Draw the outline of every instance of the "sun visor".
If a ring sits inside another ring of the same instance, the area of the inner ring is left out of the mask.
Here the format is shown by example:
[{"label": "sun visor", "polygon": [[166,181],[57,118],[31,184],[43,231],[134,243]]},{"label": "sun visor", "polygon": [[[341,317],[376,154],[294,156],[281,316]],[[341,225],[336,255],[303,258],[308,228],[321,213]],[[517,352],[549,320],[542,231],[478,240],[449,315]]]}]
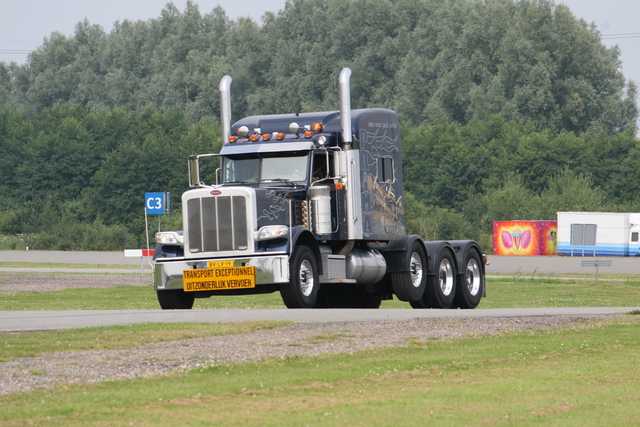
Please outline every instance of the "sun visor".
[{"label": "sun visor", "polygon": [[254,153],[262,153],[285,152],[300,151],[311,150],[314,145],[312,141],[303,140],[305,141],[278,143],[279,142],[251,143],[245,143],[227,144],[221,149],[220,154],[225,155],[245,154]]}]

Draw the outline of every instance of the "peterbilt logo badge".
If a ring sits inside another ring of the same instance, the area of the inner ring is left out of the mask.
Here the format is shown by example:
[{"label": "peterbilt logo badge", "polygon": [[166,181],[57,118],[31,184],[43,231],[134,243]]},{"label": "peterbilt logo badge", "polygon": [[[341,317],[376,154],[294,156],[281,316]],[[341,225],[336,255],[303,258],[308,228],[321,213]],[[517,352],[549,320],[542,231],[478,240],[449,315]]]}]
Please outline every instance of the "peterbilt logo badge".
[{"label": "peterbilt logo badge", "polygon": [[220,195],[221,193],[221,191],[219,190],[213,190],[209,193],[212,195],[217,196],[215,195]]}]

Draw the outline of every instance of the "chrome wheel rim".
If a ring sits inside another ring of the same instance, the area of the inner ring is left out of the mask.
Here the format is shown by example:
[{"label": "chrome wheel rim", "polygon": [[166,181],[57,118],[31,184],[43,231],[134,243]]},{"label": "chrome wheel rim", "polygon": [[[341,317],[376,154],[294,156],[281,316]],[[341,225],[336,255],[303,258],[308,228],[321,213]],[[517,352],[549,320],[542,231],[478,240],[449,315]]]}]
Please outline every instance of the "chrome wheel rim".
[{"label": "chrome wheel rim", "polygon": [[410,262],[410,267],[409,265],[410,270],[411,280],[413,287],[417,288],[421,286],[422,281],[423,277],[423,268],[422,264],[421,259],[418,253],[414,252],[411,257]]},{"label": "chrome wheel rim", "polygon": [[480,290],[481,283],[481,279],[480,268],[478,263],[475,259],[471,259],[467,264],[466,273],[466,285],[470,295],[474,296],[477,295]]},{"label": "chrome wheel rim", "polygon": [[299,275],[299,282],[302,294],[305,296],[309,296],[312,293],[314,285],[314,277],[313,277],[311,264],[308,260],[304,260],[300,266]]},{"label": "chrome wheel rim", "polygon": [[451,295],[453,288],[454,284],[454,280],[453,269],[450,261],[446,258],[441,261],[438,275],[439,285],[443,295],[447,296]]}]

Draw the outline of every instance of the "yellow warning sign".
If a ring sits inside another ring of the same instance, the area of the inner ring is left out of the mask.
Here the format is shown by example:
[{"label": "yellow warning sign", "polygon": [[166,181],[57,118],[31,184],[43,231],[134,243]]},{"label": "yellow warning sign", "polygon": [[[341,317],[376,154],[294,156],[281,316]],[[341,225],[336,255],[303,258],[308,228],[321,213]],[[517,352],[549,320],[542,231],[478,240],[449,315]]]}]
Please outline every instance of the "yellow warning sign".
[{"label": "yellow warning sign", "polygon": [[255,267],[251,266],[245,266],[243,267],[220,267],[201,269],[183,270],[183,281],[184,291],[190,292],[199,291],[222,290],[255,288]]}]

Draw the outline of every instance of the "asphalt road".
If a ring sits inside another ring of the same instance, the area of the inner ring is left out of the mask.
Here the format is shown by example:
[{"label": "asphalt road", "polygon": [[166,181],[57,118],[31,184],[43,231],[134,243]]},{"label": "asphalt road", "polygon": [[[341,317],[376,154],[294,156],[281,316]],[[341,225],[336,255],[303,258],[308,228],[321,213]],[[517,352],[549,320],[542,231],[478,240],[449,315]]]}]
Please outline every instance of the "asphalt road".
[{"label": "asphalt road", "polygon": [[490,317],[528,317],[560,315],[580,316],[585,315],[610,315],[629,312],[640,307],[602,307],[598,308],[587,307],[583,308],[533,308],[509,309],[440,310],[396,309],[379,309],[375,310],[353,309],[308,310],[298,309],[277,309],[157,310],[84,310],[62,311],[0,311],[0,332],[15,332],[131,324],[150,322],[163,322],[172,323],[181,322],[218,323],[260,320],[289,320],[301,323],[368,321],[407,320],[422,318],[439,318],[444,319]]},{"label": "asphalt road", "polygon": [[[301,323],[312,322],[387,320],[401,320],[423,318],[513,317],[532,316],[613,314],[627,312],[640,309],[640,307],[620,307],[586,308],[572,308],[483,309],[467,310],[422,310],[402,309],[356,310],[339,309],[331,310],[289,310],[285,309],[263,310],[189,310],[181,311],[145,310],[11,311],[0,312],[0,331],[9,332],[43,330],[153,322],[207,322],[214,323],[250,320],[290,320]],[[486,274],[507,274],[544,275],[580,273],[595,273],[595,267],[581,267],[581,258],[561,257],[522,257],[490,256]],[[140,266],[141,260],[137,258],[125,258],[123,252],[60,252],[38,251],[0,251],[0,262],[24,262],[125,265]],[[600,267],[600,274],[640,274],[640,258],[606,258],[612,260],[612,267]],[[11,270],[33,271],[33,268],[20,268]],[[9,269],[0,266],[0,271],[9,271]],[[130,271],[140,271],[132,267]]]},{"label": "asphalt road", "polygon": [[124,252],[106,252],[90,251],[84,252],[62,251],[0,251],[0,262],[21,262],[54,263],[88,264],[119,265],[129,265],[133,266],[140,265],[140,258],[135,257],[131,258],[124,256]]}]

